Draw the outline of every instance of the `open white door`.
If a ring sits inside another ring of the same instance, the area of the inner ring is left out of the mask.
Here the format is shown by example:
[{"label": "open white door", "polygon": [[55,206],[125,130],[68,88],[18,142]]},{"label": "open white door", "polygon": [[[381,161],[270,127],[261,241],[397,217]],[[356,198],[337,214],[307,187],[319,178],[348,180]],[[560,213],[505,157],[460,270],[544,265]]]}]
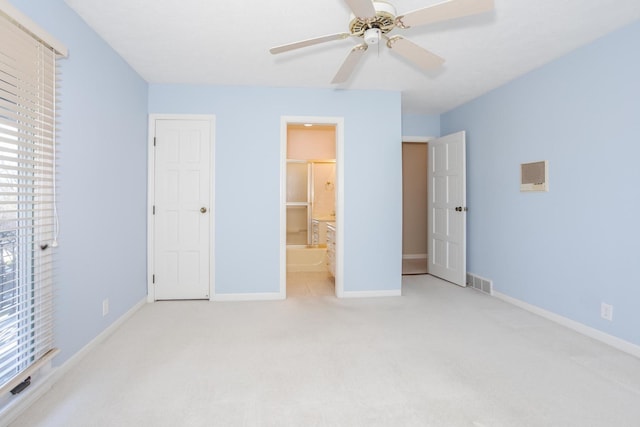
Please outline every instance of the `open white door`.
[{"label": "open white door", "polygon": [[429,185],[428,196],[428,210],[429,214],[428,237],[429,273],[458,285],[465,286],[466,266],[466,175],[465,148],[465,132],[463,131],[429,141],[428,174]]}]

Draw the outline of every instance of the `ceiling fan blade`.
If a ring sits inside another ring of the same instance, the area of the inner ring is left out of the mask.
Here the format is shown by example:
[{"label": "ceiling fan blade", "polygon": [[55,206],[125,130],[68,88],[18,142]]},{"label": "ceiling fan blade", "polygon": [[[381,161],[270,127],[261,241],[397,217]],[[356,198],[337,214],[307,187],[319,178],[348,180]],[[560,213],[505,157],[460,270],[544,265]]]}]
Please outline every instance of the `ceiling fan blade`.
[{"label": "ceiling fan blade", "polygon": [[450,0],[410,12],[396,18],[396,25],[402,28],[408,28],[467,16],[489,11],[494,9],[494,0]]},{"label": "ceiling fan blade", "polygon": [[363,43],[354,47],[348,55],[335,76],[331,83],[334,84],[342,83],[347,81],[358,64],[368,47],[367,43]]},{"label": "ceiling fan blade", "polygon": [[323,43],[325,42],[344,39],[348,38],[352,34],[348,33],[336,33],[338,34],[333,34],[310,39],[300,41],[284,45],[274,47],[270,49],[270,53],[277,54],[301,48]]},{"label": "ceiling fan blade", "polygon": [[372,0],[344,0],[357,18],[371,18],[375,17],[376,13]]},{"label": "ceiling fan blade", "polygon": [[388,40],[387,45],[392,51],[397,53],[420,68],[424,71],[428,71],[441,66],[445,62],[444,59],[435,54],[400,36],[394,36]]}]

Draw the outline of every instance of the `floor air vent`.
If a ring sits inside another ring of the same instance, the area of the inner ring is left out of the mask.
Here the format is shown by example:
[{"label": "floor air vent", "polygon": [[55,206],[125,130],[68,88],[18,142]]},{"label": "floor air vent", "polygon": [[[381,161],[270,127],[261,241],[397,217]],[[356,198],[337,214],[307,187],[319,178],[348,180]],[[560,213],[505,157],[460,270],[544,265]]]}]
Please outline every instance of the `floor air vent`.
[{"label": "floor air vent", "polygon": [[492,296],[492,281],[470,273],[467,273],[466,278],[466,282],[467,286],[472,287],[472,288]]}]

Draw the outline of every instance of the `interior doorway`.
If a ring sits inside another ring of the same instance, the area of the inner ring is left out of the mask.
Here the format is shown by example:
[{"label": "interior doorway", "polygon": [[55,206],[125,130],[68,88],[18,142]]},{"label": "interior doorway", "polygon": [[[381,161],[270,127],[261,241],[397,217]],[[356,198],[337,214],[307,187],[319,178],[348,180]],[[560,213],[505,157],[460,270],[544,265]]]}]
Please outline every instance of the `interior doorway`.
[{"label": "interior doorway", "polygon": [[343,132],[342,119],[317,117],[309,118],[290,117],[282,119],[281,210],[281,297],[342,295],[342,208],[343,204],[341,159],[343,150]]},{"label": "interior doorway", "polygon": [[428,209],[427,205],[428,195],[428,179],[427,172],[428,150],[428,142],[413,142],[405,141],[402,145],[403,195],[403,236],[402,275],[419,274],[428,274]]}]

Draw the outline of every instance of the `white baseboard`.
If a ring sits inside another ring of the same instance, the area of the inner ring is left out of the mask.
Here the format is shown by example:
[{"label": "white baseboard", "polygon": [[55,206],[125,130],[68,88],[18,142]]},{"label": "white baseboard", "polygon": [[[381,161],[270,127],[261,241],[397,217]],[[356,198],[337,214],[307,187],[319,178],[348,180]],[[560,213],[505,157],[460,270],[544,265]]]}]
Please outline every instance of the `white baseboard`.
[{"label": "white baseboard", "polygon": [[94,349],[107,338],[123,323],[139,310],[143,306],[147,303],[145,297],[88,343],[60,366],[54,368],[50,368],[38,376],[37,381],[33,381],[31,385],[19,395],[14,397],[13,401],[7,404],[0,413],[2,416],[0,423],[0,427],[6,426],[15,420],[36,401],[52,388],[55,383],[60,379],[72,368],[76,365],[90,352]]},{"label": "white baseboard", "polygon": [[98,345],[107,338],[127,320],[141,308],[146,304],[147,304],[146,297],[136,304],[97,336],[80,350],[77,352],[59,367],[55,369],[55,382],[73,367]]},{"label": "white baseboard", "polygon": [[247,301],[268,301],[283,300],[286,298],[279,292],[275,292],[273,293],[243,293],[215,294],[211,299],[211,301],[222,302]]},{"label": "white baseboard", "polygon": [[611,346],[619,350],[634,356],[640,358],[640,346],[603,332],[575,321],[538,307],[495,291],[494,290],[492,295],[500,299],[559,324],[582,334]]},{"label": "white baseboard", "polygon": [[392,290],[370,291],[346,291],[337,297],[341,298],[361,298],[384,297],[390,297],[401,296],[401,288],[396,290]]},{"label": "white baseboard", "polygon": [[402,259],[428,259],[428,254],[424,253],[426,254],[404,254],[402,255]]}]

